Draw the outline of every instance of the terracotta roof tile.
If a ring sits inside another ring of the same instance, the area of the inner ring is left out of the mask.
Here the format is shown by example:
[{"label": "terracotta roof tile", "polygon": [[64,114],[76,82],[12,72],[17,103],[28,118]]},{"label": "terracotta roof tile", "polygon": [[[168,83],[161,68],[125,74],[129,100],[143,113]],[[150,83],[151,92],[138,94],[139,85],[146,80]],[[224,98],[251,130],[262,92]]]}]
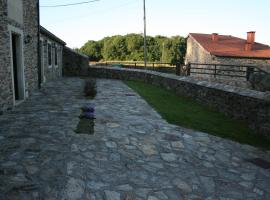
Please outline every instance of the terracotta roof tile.
[{"label": "terracotta roof tile", "polygon": [[247,40],[227,35],[219,35],[218,38],[219,38],[217,42],[213,41],[212,40],[212,34],[211,34],[190,33],[189,35],[197,41],[205,50],[209,52],[213,55],[224,57],[235,57],[256,58],[269,58],[270,60],[270,46],[259,43],[254,43],[251,51],[245,51],[245,47],[246,41]]}]

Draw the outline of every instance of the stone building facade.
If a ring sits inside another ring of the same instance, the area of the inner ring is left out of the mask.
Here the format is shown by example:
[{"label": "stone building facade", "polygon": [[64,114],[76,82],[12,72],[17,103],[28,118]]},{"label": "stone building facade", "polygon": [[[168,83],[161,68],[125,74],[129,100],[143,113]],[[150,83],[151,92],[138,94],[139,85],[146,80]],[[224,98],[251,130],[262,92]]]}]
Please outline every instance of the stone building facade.
[{"label": "stone building facade", "polygon": [[[255,66],[269,73],[270,73],[270,47],[259,43],[255,43],[255,32],[248,32],[247,40],[231,36],[227,36],[215,34],[199,34],[193,33],[189,34],[187,41],[187,48],[185,60],[186,64],[190,63],[203,64],[214,64],[212,65],[191,65],[191,77],[192,76],[211,79],[218,79],[226,81],[237,81],[242,82],[247,81],[245,77],[241,78],[237,77],[223,76],[218,76],[214,77],[214,75],[202,74],[205,73],[212,73],[215,66],[218,73],[229,75],[236,75],[244,76],[247,72],[248,68],[242,66]],[[243,71],[245,72],[225,72],[221,70],[225,70]],[[254,35],[250,42],[249,39],[250,35]],[[233,65],[231,66],[221,66],[223,65]],[[201,68],[203,69],[192,69],[193,68]],[[206,70],[205,68],[209,68],[211,70]]]},{"label": "stone building facade", "polygon": [[89,61],[89,57],[81,53],[75,51],[67,47],[64,47],[63,52],[63,75],[66,76],[75,76],[73,75],[80,76],[86,76],[88,75]]},{"label": "stone building facade", "polygon": [[38,16],[39,14],[38,1],[34,0],[1,0],[0,5],[0,67],[0,112],[10,108],[27,98],[34,90],[38,88],[38,31],[39,23]]},{"label": "stone building facade", "polygon": [[40,46],[41,76],[41,83],[45,83],[47,81],[54,80],[62,76],[63,62],[63,49],[66,44],[66,43],[53,34],[43,27],[41,25],[40,30]]}]

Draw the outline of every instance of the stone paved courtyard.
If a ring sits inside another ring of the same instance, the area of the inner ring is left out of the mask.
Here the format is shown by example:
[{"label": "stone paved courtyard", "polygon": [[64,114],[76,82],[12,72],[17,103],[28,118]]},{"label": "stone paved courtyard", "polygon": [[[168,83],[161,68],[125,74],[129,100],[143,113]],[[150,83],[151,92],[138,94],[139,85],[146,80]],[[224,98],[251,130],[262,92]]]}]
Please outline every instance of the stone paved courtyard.
[{"label": "stone paved courtyard", "polygon": [[54,199],[67,200],[71,199],[112,200],[131,200],[135,199],[160,200],[202,199],[215,200],[243,199],[248,200],[260,199],[265,200],[270,199],[270,171],[259,167],[246,161],[247,159],[260,158],[270,161],[270,154],[246,145],[242,145],[202,133],[193,131],[169,124],[142,99],[124,84],[115,80],[98,80],[98,94],[94,101],[97,115],[95,130],[95,135],[78,135],[73,132],[79,122],[80,107],[91,101],[84,98],[82,92],[84,80],[75,78],[65,78],[58,81],[49,83],[42,89],[25,102],[11,111],[0,117],[0,199],[7,200],[41,199],[50,200]]}]

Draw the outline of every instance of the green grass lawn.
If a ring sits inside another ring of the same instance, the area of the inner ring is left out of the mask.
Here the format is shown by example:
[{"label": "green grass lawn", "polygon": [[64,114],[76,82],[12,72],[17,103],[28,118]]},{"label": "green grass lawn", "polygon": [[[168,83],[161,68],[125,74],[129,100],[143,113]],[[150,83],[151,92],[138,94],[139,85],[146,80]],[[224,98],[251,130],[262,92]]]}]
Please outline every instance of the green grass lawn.
[{"label": "green grass lawn", "polygon": [[251,145],[265,149],[270,149],[270,140],[260,135],[253,134],[253,131],[248,128],[247,125],[240,121],[238,121],[226,116],[223,114],[212,110],[195,102],[192,99],[178,96],[171,91],[169,91],[160,87],[148,84],[138,81],[126,81],[125,83],[131,88],[135,91],[141,96],[153,107],[160,113],[162,117],[168,121],[169,123],[179,125],[188,128],[208,133],[214,135],[233,140],[242,143]]}]

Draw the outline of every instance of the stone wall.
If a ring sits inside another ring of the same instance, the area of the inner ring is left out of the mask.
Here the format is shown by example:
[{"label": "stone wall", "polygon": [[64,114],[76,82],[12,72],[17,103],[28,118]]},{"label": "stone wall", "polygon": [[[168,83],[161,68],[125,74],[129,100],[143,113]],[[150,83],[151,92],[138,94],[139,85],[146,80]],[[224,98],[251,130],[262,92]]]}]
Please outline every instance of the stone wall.
[{"label": "stone wall", "polygon": [[111,67],[89,67],[88,72],[88,76],[100,78],[105,78],[125,80],[141,80],[148,83],[157,85],[173,91],[179,95],[189,97],[202,104],[240,120],[242,120],[248,123],[250,127],[258,132],[266,135],[270,138],[270,97],[269,93],[255,91],[216,83],[212,84],[206,81],[197,81],[189,77],[180,77],[175,75],[135,69],[127,69]]},{"label": "stone wall", "polygon": [[76,52],[71,49],[67,47],[66,46],[63,50],[63,75],[66,76],[72,76],[76,75],[77,76],[87,76],[89,64],[89,57],[83,54]]},{"label": "stone wall", "polygon": [[7,8],[7,0],[0,0],[0,53],[0,113],[10,107],[12,107],[13,102],[12,89],[11,70],[10,65],[11,67],[10,46],[9,34],[8,29]]},{"label": "stone wall", "polygon": [[185,59],[185,64],[190,63],[217,63],[214,59],[214,57],[208,52],[197,42],[192,38],[190,37],[188,37],[187,42],[187,49]]},{"label": "stone wall", "polygon": [[24,28],[24,35],[25,37],[30,36],[31,38],[30,42],[25,44],[24,45],[24,60],[25,74],[26,96],[31,95],[31,94],[34,90],[38,88],[38,35],[38,31],[39,21],[38,23],[37,1],[35,0],[23,0]]},{"label": "stone wall", "polygon": [[[43,79],[42,82],[45,83],[46,81],[55,80],[62,76],[62,70],[63,66],[62,62],[63,58],[63,49],[64,45],[63,45],[43,34],[41,34],[42,55],[43,56],[42,61],[42,65],[44,73],[42,79]],[[51,61],[52,63],[49,67],[48,56],[48,44],[49,42],[52,46],[56,46],[51,49]],[[57,51],[58,58],[58,63],[56,66],[55,61],[55,52],[53,51]]]},{"label": "stone wall", "polygon": [[[38,87],[38,34],[38,22],[37,1],[33,0],[23,0],[22,8],[15,8],[23,11],[23,19],[19,18],[15,13],[8,13],[8,3],[14,3],[14,1],[1,0],[0,3],[0,70],[0,112],[5,111],[5,110],[14,106],[13,97],[12,69],[11,56],[11,43],[10,38],[11,33],[9,28],[16,29],[16,33],[20,35],[21,39],[21,43],[22,48],[24,73],[25,89],[25,98]],[[24,40],[28,35],[30,39],[28,43],[25,43]],[[9,8],[10,12],[14,10]],[[16,4],[17,6],[21,4]]]}]

